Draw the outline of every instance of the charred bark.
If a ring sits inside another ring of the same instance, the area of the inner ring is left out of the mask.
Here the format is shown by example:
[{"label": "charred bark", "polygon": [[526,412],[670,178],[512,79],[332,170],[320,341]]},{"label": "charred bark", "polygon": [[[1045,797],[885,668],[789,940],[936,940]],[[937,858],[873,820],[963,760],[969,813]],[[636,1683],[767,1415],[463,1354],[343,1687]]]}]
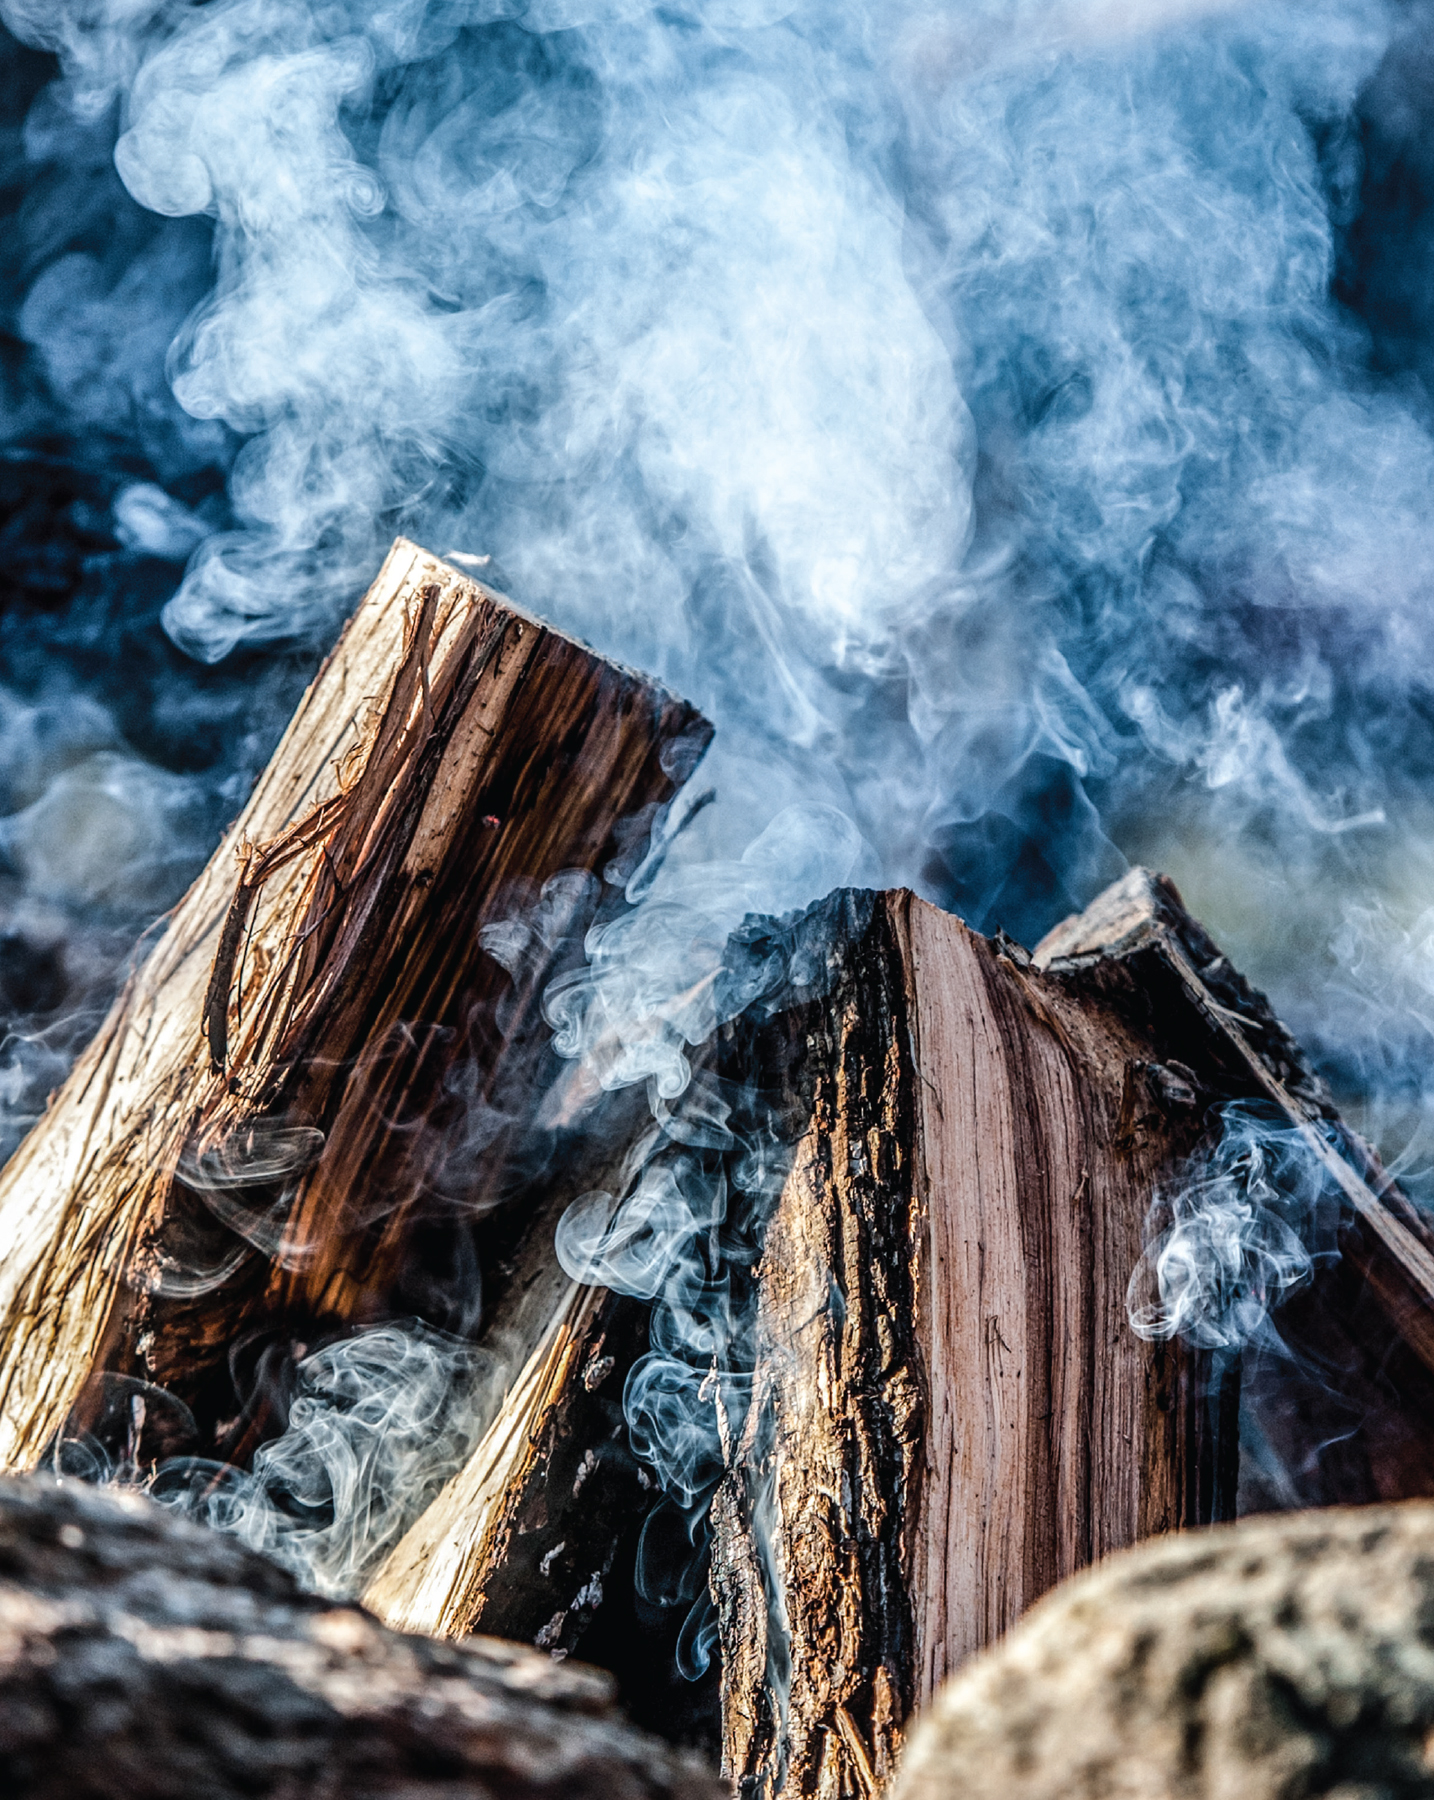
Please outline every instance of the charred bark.
[{"label": "charred bark", "polygon": [[525,1244],[524,1317],[498,1318],[489,1337],[527,1351],[492,1420],[466,1463],[389,1554],[364,1593],[365,1603],[394,1627],[457,1638],[481,1629],[566,1655],[577,1645],[603,1601],[613,1562],[629,1522],[652,1505],[652,1483],[629,1449],[621,1401],[624,1378],[646,1343],[646,1310],[636,1302],[569,1281],[555,1265],[550,1218],[531,1231]]},{"label": "charred bark", "polygon": [[1234,1445],[1227,1395],[1209,1393],[1205,1359],[1180,1347],[1142,1345],[1126,1325],[1125,1295],[1154,1181],[1198,1140],[1200,1119],[1131,1091],[1151,1053],[1115,1010],[906,893],[879,897],[864,935],[842,947],[842,973],[829,994],[784,1034],[798,1048],[789,1076],[802,1092],[805,1123],[792,1171],[767,1231],[759,1273],[753,1406],[714,1513],[714,1590],[723,1618],[725,1764],[744,1794],[859,1795],[878,1792],[895,1766],[904,1721],[960,1659],[999,1633],[1060,1577],[1135,1538],[1224,1515],[1233,1509]]},{"label": "charred bark", "polygon": [[[1351,1341],[1384,1347],[1376,1376],[1389,1380],[1391,1339],[1421,1368],[1433,1285],[1428,1231],[1348,1133],[1332,1149],[1330,1098],[1266,1003],[1231,970],[1164,881],[1138,871],[1029,955],[905,894],[879,896],[865,931],[839,945],[840,973],[827,995],[741,1052],[782,1062],[803,1123],[793,1168],[768,1227],[758,1277],[753,1401],[713,1507],[713,1592],[722,1619],[724,1765],[743,1795],[864,1796],[879,1792],[896,1762],[904,1723],[962,1658],[997,1637],[1061,1577],[1143,1537],[1234,1515],[1238,1472],[1239,1361],[1175,1343],[1144,1343],[1129,1329],[1126,1287],[1141,1257],[1150,1199],[1208,1136],[1224,1102],[1255,1098],[1279,1107],[1349,1203],[1342,1281],[1357,1283],[1364,1312],[1330,1284],[1327,1300]],[[1411,1387],[1383,1408],[1407,1455],[1386,1477],[1409,1493],[1434,1491],[1434,1466],[1407,1442],[1419,1433]],[[839,913],[829,902],[802,929],[828,936]]]}]

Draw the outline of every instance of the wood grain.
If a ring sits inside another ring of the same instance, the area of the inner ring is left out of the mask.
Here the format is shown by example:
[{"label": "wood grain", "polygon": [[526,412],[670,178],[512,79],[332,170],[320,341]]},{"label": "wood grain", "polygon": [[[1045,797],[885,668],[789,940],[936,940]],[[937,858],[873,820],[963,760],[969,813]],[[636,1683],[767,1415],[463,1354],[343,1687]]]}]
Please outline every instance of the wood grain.
[{"label": "wood grain", "polygon": [[[301,707],[253,799],[48,1112],[1,1177],[0,1464],[34,1463],[69,1416],[83,1428],[100,1371],[119,1371],[176,1392],[199,1421],[198,1452],[242,1463],[277,1424],[266,1392],[236,1393],[231,1348],[261,1338],[292,1359],[333,1332],[413,1310],[422,1234],[462,1233],[517,1191],[545,1040],[538,1007],[554,944],[584,924],[606,864],[675,792],[711,734],[686,704],[536,620],[413,546],[400,542]],[[318,1146],[298,1167],[241,1181],[242,1207],[217,1200],[210,1168],[263,1159],[267,1130]],[[542,929],[518,978],[481,948],[479,929],[545,897]],[[459,1122],[484,1109],[512,1124],[455,1170],[444,1108]]]},{"label": "wood grain", "polygon": [[[896,1766],[906,1720],[962,1658],[1000,1633],[1060,1577],[1139,1537],[1225,1515],[1233,1509],[1235,1441],[1228,1388],[1210,1394],[1207,1359],[1182,1347],[1142,1344],[1126,1325],[1125,1294],[1155,1182],[1192,1148],[1202,1129],[1201,1109],[1174,1107],[1147,1082],[1153,1049],[1110,997],[1079,978],[1036,970],[1016,947],[985,939],[908,893],[877,896],[865,930],[839,948],[840,974],[826,997],[783,1025],[805,1126],[760,1259],[754,1404],[714,1510],[713,1588],[723,1628],[725,1770],[743,1795],[859,1796],[880,1789]],[[820,940],[851,910],[840,896],[805,926]],[[754,1618],[769,1640],[753,1654]]]},{"label": "wood grain", "polygon": [[1073,1571],[1142,1537],[1212,1516],[1191,1490],[1194,1440],[1202,1434],[1198,1357],[1135,1340],[1126,1317],[1126,1286],[1142,1251],[1144,1219],[1155,1185],[1193,1140],[1195,1121],[1174,1119],[1118,1142],[1128,1080],[1149,1054],[1114,1014],[1028,969],[936,909],[908,900],[903,909],[904,960],[911,977],[927,1233],[922,1261],[927,1369],[932,1408],[927,1437],[927,1514],[918,1527],[927,1562],[917,1589],[917,1705],[969,1654],[1004,1632],[1036,1598]]}]

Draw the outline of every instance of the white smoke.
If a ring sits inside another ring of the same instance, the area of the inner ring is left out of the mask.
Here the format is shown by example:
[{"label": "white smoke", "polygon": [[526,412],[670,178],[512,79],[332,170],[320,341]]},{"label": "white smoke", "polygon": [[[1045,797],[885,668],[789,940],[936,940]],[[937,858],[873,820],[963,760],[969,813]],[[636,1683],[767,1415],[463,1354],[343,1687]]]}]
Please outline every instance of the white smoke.
[{"label": "white smoke", "polygon": [[1145,1340],[1179,1338],[1203,1349],[1233,1352],[1255,1336],[1287,1295],[1310,1282],[1319,1261],[1337,1260],[1336,1234],[1342,1203],[1299,1128],[1261,1104],[1234,1102],[1222,1107],[1219,1139],[1208,1151],[1193,1159],[1172,1191],[1156,1194],[1150,1213],[1150,1242],[1130,1280],[1127,1305],[1131,1328]]},{"label": "white smoke", "polygon": [[289,1568],[311,1591],[345,1599],[360,1591],[379,1557],[437,1494],[445,1479],[458,1468],[501,1395],[502,1365],[493,1355],[412,1325],[390,1324],[337,1340],[299,1361],[285,1432],[259,1447],[248,1473],[194,1459],[173,1459],[162,1465],[151,1489],[156,1497],[236,1536]]},{"label": "white smoke", "polygon": [[[151,429],[156,444],[233,445],[228,521],[127,483],[114,511],[123,540],[189,563],[164,616],[173,642],[206,663],[247,647],[324,641],[396,530],[483,556],[528,605],[691,697],[719,728],[705,775],[718,789],[628,915],[592,938],[588,969],[548,997],[558,1045],[601,1088],[648,1081],[663,1145],[619,1193],[570,1214],[560,1244],[569,1265],[654,1299],[665,1348],[631,1390],[634,1424],[680,1496],[698,1492],[700,1362],[725,1354],[703,1243],[729,1196],[675,1150],[699,1113],[721,1139],[689,1055],[738,1003],[720,989],[726,936],[745,911],[784,912],[841,881],[905,882],[1028,939],[1138,855],[1169,867],[1231,952],[1307,1030],[1335,1037],[1325,919],[1373,883],[1400,909],[1434,838],[1427,807],[1404,833],[1431,647],[1433,446],[1420,392],[1372,373],[1366,333],[1329,292],[1361,177],[1356,98],[1401,40],[1398,11],[1368,0],[1248,8],[993,0],[961,9],[786,6],[769,0],[677,8],[554,1],[3,0],[11,29],[59,52],[66,75],[44,118],[122,116],[114,161],[132,196],[161,216],[213,221],[215,283],[168,353],[185,425]],[[1250,1153],[1191,1187],[1154,1263],[1160,1306],[1142,1324],[1233,1342],[1305,1265]],[[140,258],[114,283],[83,259],[54,260],[29,291],[23,327],[74,419],[115,420],[154,374],[121,322],[143,318],[162,274]],[[55,780],[7,825],[26,892],[99,879],[78,809],[117,791],[111,763]],[[522,956],[521,919],[493,951]],[[75,818],[61,851],[47,820]]]},{"label": "white smoke", "polygon": [[[396,526],[493,555],[513,588],[565,626],[661,675],[714,717],[719,796],[689,848],[730,857],[784,805],[810,794],[852,816],[889,880],[909,880],[1026,933],[1121,867],[1085,791],[1095,784],[1131,839],[1161,835],[1143,796],[1162,760],[1188,775],[1181,808],[1198,831],[1240,832],[1275,806],[1281,856],[1319,862],[1329,829],[1381,832],[1379,773],[1323,767],[1300,731],[1333,707],[1326,622],[1357,608],[1377,659],[1402,653],[1421,626],[1434,565],[1419,495],[1431,445],[1415,409],[1359,381],[1357,334],[1330,303],[1335,190],[1355,179],[1349,109],[1392,35],[1383,7],[1339,0],[1315,8],[984,4],[953,18],[909,6],[820,17],[802,6],[728,5],[664,14],[639,6],[227,3],[195,8],[91,3],[6,12],[13,27],[60,49],[81,111],[122,98],[117,168],[144,206],[216,221],[217,283],[170,358],[175,391],[190,414],[245,435],[230,485],[237,528],[206,535],[165,620],[191,654],[328,631]],[[1212,647],[1224,615],[1286,606],[1298,594],[1300,681],[1246,643]],[[1045,870],[993,882],[987,871],[1044,838]]]}]

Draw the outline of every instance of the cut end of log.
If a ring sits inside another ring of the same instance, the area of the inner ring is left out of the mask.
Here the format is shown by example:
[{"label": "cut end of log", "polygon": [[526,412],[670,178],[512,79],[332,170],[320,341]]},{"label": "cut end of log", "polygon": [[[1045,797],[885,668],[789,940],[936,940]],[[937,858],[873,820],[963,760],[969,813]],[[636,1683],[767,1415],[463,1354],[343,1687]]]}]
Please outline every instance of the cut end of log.
[{"label": "cut end of log", "polygon": [[1168,877],[1137,866],[1101,893],[1086,910],[1060,921],[1037,945],[1030,955],[1037,968],[1047,969],[1052,963],[1087,956],[1119,956],[1142,946],[1154,925],[1167,925],[1178,931],[1193,925],[1176,886]]},{"label": "cut end of log", "polygon": [[[270,1397],[234,1387],[234,1346],[263,1340],[292,1362],[325,1337],[415,1311],[446,1331],[471,1331],[460,1280],[438,1304],[414,1292],[414,1277],[469,1255],[470,1223],[511,1201],[534,1154],[525,1133],[547,1050],[540,993],[601,906],[621,905],[621,888],[712,731],[692,708],[401,539],[305,697],[255,794],[42,1120],[0,1178],[0,1467],[27,1467],[104,1409],[90,1386],[105,1371],[167,1389],[194,1415],[193,1453],[241,1463],[283,1423]],[[463,1149],[463,1108],[513,1119],[477,1157]]]}]

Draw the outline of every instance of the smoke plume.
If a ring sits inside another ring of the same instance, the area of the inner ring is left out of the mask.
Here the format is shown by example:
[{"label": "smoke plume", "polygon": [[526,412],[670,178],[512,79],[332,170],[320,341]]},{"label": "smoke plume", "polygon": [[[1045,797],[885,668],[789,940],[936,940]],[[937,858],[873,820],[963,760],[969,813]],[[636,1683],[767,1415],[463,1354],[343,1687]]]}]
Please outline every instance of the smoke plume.
[{"label": "smoke plume", "polygon": [[[844,882],[900,883],[1029,943],[1137,858],[1167,868],[1235,961],[1268,990],[1418,1194],[1430,1190],[1429,876],[1434,792],[1434,561],[1428,124],[1434,105],[1423,6],[1331,0],[1248,9],[1183,0],[987,0],[959,9],[742,0],[654,9],[635,0],[2,0],[13,45],[2,111],[15,272],[4,276],[4,487],[15,624],[0,624],[0,990],[11,1026],[0,1052],[0,1127],[13,1143],[85,1035],[139,929],[180,891],[260,767],[294,692],[397,531],[469,556],[543,615],[689,696],[719,728],[703,777],[717,794],[626,888],[632,908],[590,935],[587,964],[547,996],[557,1049],[603,1090],[647,1084],[654,1132],[623,1193],[587,1196],[559,1233],[565,1265],[654,1302],[654,1350],[628,1391],[634,1432],[682,1510],[711,1482],[706,1371],[741,1384],[719,1231],[777,1167],[693,1053],[765,983],[806,979],[729,956],[727,938],[746,913],[784,914]],[[1175,1205],[1140,1328],[1234,1342],[1307,1265],[1278,1143],[1228,1119],[1226,1144]],[[372,1422],[328,1350],[288,1449],[306,1470],[332,1414]],[[424,1348],[417,1337],[354,1349],[381,1395]],[[513,967],[536,923],[518,917],[487,946]],[[321,1584],[364,1561],[351,1544],[310,1558]]]}]

